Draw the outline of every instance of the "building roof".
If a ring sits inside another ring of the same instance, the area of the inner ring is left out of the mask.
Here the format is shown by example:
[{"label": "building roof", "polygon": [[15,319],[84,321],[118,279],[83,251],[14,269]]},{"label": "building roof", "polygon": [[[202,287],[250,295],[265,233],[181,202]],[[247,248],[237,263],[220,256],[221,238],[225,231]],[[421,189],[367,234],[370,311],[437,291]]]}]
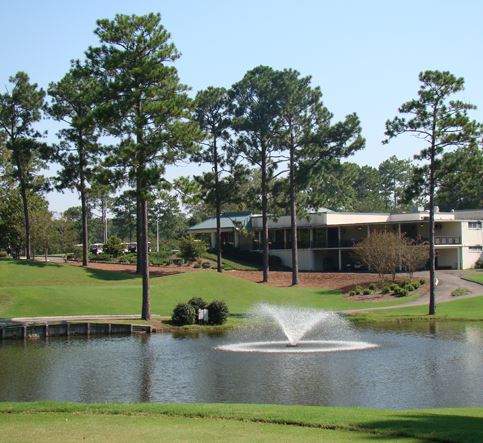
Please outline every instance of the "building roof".
[{"label": "building roof", "polygon": [[[251,227],[251,219],[252,213],[248,211],[241,212],[226,212],[222,214],[220,220],[222,229],[249,228]],[[198,231],[211,230],[216,229],[216,217],[211,217],[189,228],[188,227],[188,231]]]}]

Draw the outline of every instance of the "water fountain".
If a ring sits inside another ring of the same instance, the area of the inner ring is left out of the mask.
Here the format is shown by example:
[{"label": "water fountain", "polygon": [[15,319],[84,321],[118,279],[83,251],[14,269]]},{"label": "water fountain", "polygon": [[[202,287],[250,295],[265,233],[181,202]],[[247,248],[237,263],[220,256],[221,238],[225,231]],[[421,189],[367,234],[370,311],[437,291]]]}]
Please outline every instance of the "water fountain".
[{"label": "water fountain", "polygon": [[313,309],[279,306],[268,304],[261,304],[254,307],[254,312],[257,317],[274,322],[283,332],[286,337],[286,341],[264,341],[233,344],[218,346],[217,350],[236,352],[292,353],[306,353],[360,350],[378,347],[378,345],[360,341],[330,340],[302,340],[308,333],[322,326],[341,332],[349,329],[348,323],[339,315],[333,312]]}]

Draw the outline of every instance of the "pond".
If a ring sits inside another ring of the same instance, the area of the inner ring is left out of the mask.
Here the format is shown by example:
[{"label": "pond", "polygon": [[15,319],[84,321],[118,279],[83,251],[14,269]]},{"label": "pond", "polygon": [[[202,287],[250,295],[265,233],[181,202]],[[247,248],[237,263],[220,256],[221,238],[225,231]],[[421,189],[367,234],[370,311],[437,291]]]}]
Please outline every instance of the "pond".
[{"label": "pond", "polygon": [[[347,352],[279,354],[225,352],[215,349],[222,345],[280,337],[276,331],[247,328],[219,334],[156,334],[149,336],[101,337],[20,341],[4,341],[0,347],[0,401],[53,400],[83,402],[237,402],[345,406],[401,409],[443,407],[483,406],[483,323],[449,323],[422,323],[387,326],[371,325],[352,327],[342,335],[346,338],[361,340],[379,345],[375,348]],[[340,331],[323,331],[324,338],[340,338]],[[320,337],[320,332],[314,332],[313,337]]]}]

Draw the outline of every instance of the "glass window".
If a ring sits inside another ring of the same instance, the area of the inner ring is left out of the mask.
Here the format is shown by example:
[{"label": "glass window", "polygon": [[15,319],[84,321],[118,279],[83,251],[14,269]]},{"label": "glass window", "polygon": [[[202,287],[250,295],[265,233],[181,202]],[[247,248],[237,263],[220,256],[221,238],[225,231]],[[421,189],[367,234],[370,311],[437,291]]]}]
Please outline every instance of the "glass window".
[{"label": "glass window", "polygon": [[468,225],[469,229],[482,229],[482,223],[480,222],[468,222]]}]

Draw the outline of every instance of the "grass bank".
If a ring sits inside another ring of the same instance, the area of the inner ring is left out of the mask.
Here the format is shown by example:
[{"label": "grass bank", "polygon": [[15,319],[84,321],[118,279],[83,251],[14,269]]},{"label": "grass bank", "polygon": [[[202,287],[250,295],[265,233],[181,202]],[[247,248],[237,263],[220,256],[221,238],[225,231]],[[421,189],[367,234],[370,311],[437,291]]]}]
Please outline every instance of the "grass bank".
[{"label": "grass bank", "polygon": [[424,305],[407,307],[402,307],[395,309],[388,309],[367,311],[358,313],[352,315],[353,319],[361,321],[392,321],[433,320],[452,320],[479,321],[483,320],[483,296],[436,304],[436,315],[432,316],[428,316],[428,306]]},{"label": "grass bank", "polygon": [[[0,260],[0,317],[80,315],[117,314],[135,314],[140,312],[141,304],[141,279],[133,274],[108,271],[57,264],[24,261]],[[259,284],[226,273],[220,274],[213,271],[202,271],[151,278],[151,303],[153,315],[170,316],[175,305],[195,296],[202,297],[209,301],[216,299],[222,299],[226,301],[232,314],[241,315],[250,312],[255,304],[262,302],[334,310],[365,308],[372,306],[391,306],[410,301],[414,296],[378,302],[350,301],[339,292],[318,288],[282,288]]]},{"label": "grass bank", "polygon": [[475,282],[483,285],[483,271],[482,271],[472,274],[465,275],[464,279],[467,280]]},{"label": "grass bank", "polygon": [[457,442],[470,442],[483,441],[483,408],[453,408],[403,411],[324,407],[240,404],[77,404],[68,403],[36,402],[32,403],[0,403],[0,432],[5,441],[41,441],[58,442],[81,441],[227,441],[325,441],[338,442],[375,440],[397,442],[432,441]]}]

